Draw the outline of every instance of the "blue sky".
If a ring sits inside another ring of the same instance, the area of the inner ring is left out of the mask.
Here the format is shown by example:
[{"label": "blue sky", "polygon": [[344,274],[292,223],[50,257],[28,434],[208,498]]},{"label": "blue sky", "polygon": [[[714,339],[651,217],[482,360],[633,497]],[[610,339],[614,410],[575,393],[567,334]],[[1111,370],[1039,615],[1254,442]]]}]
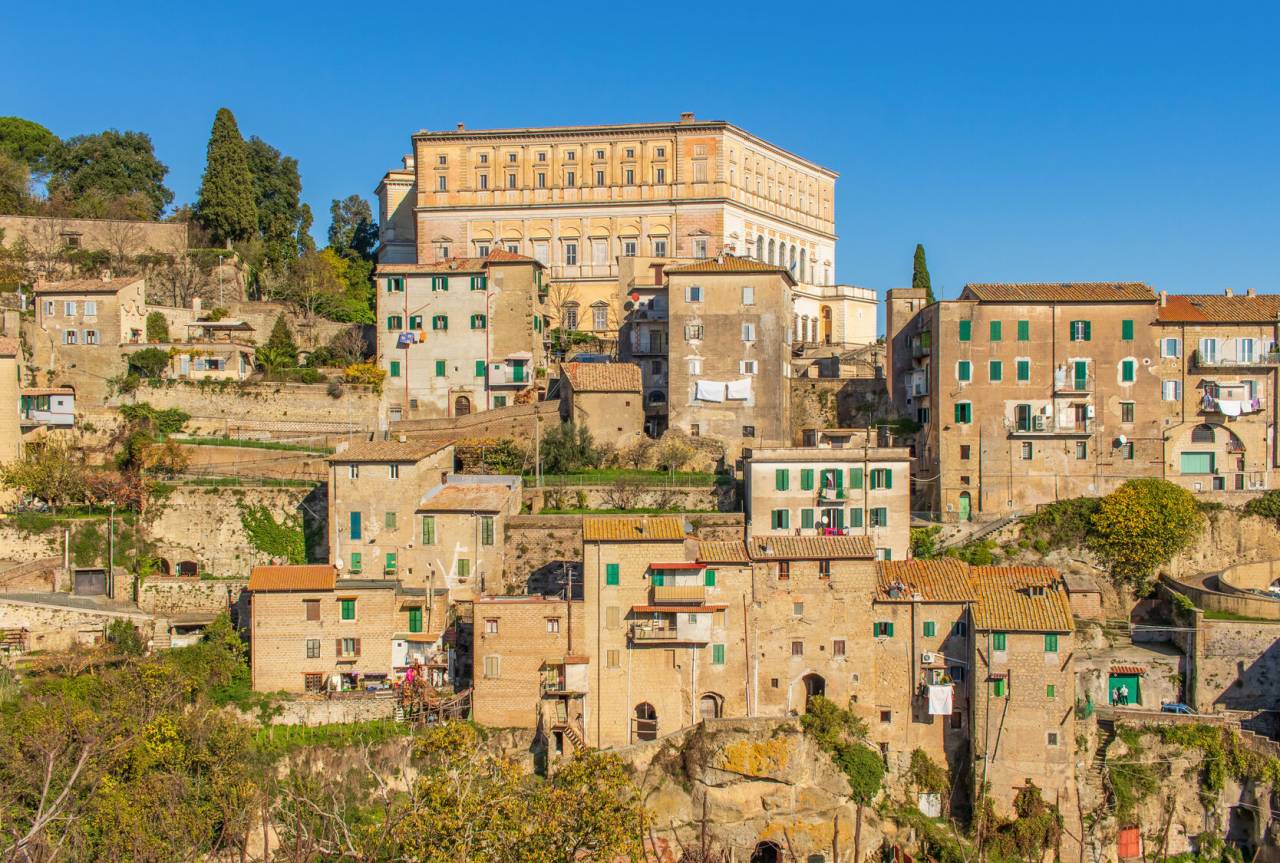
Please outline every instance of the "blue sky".
[{"label": "blue sky", "polygon": [[[196,195],[212,116],[222,104],[232,108],[245,135],[256,134],[299,160],[305,189],[323,237],[330,199],[356,192],[370,197],[381,172],[397,163],[415,129],[676,119],[681,110],[729,121],[837,171],[838,279],[879,289],[908,284],[914,244],[925,242],[935,286],[951,298],[966,281],[1141,279],[1172,292],[1216,292],[1228,287],[1280,292],[1280,63],[1274,47],[1280,12],[1265,5],[1114,2],[1038,3],[650,4],[614,13],[605,5],[401,4],[396,18],[369,4],[172,4],[88,3],[24,4],[8,9],[0,26],[8,55],[0,67],[0,112],[35,119],[63,137],[112,127],[150,132],[179,203]],[[527,21],[516,10],[539,8]]]}]

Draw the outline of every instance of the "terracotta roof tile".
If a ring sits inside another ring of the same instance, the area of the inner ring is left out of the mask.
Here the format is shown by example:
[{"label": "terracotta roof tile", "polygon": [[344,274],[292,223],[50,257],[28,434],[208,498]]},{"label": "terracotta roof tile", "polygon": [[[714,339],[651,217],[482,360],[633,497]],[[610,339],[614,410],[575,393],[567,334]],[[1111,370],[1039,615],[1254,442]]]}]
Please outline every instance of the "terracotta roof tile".
[{"label": "terracotta roof tile", "polygon": [[770,535],[750,537],[748,548],[752,560],[856,559],[870,559],[874,557],[874,547],[869,536],[802,536]]},{"label": "terracotta roof tile", "polygon": [[17,338],[6,336],[0,336],[0,357],[17,357],[19,350],[19,343]]},{"label": "terracotta roof tile", "polygon": [[33,388],[22,388],[19,395],[26,396],[65,395],[74,395],[74,389],[70,387],[37,387]]},{"label": "terracotta roof tile", "polygon": [[692,263],[668,265],[664,268],[664,272],[682,274],[713,273],[745,274],[750,273],[775,273],[783,275],[794,285],[795,280],[790,271],[785,267],[749,258],[725,254],[715,257],[702,259]]},{"label": "terracotta roof tile", "polygon": [[281,565],[257,566],[252,569],[247,587],[250,592],[323,591],[334,590],[336,582],[336,568],[328,564],[318,565]]},{"label": "terracotta roof tile", "polygon": [[732,541],[702,541],[698,543],[697,556],[698,561],[705,564],[724,563],[735,563],[746,564],[750,561],[745,544],[741,541],[736,540]]},{"label": "terracotta roof tile", "polygon": [[684,523],[682,518],[667,516],[588,516],[583,518],[583,541],[594,542],[604,541],[619,542],[662,541],[682,541],[685,537]]},{"label": "terracotta roof tile", "polygon": [[1049,567],[1017,567],[980,566],[971,568],[977,591],[977,601],[972,611],[975,627],[980,630],[1048,632],[1072,632],[1074,628],[1067,593],[1056,570]]},{"label": "terracotta roof tile", "polygon": [[631,363],[578,363],[572,362],[561,365],[562,371],[576,392],[604,392],[637,393],[642,392],[642,378],[639,366]]},{"label": "terracotta roof tile", "polygon": [[947,602],[969,602],[976,598],[968,564],[952,557],[933,560],[883,561],[878,564],[878,585],[876,597],[878,601],[911,601],[918,593],[924,601]]},{"label": "terracotta roof tile", "polygon": [[1235,323],[1258,323],[1275,324],[1280,314],[1280,295],[1273,294],[1250,296],[1198,295],[1168,295],[1165,305],[1158,308],[1158,319],[1162,321],[1180,322]]},{"label": "terracotta roof tile", "polygon": [[960,298],[991,302],[1130,302],[1155,301],[1156,297],[1152,289],[1145,284],[1136,282],[1101,282],[1081,283],[986,283],[966,284]]},{"label": "terracotta roof tile", "polygon": [[338,463],[361,462],[416,462],[435,454],[447,446],[429,440],[409,438],[405,443],[394,438],[386,440],[365,440],[353,442],[348,448],[329,457],[328,461]]},{"label": "terracotta roof tile", "polygon": [[126,288],[144,281],[143,277],[124,277],[108,280],[97,278],[73,280],[58,282],[37,282],[34,288],[35,295],[52,294],[113,293],[117,293]]},{"label": "terracotta roof tile", "polygon": [[514,492],[509,486],[496,484],[445,485],[432,495],[424,498],[418,506],[418,510],[449,512],[499,512],[507,506]]}]

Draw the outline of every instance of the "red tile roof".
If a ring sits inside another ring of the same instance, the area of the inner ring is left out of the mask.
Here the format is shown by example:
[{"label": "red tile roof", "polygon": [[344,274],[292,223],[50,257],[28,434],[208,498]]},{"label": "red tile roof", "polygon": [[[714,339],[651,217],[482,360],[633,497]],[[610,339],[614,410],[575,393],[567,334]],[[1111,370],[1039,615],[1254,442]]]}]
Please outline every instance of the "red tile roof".
[{"label": "red tile roof", "polygon": [[335,463],[368,462],[402,463],[420,461],[438,452],[448,446],[422,439],[409,439],[403,442],[394,437],[386,440],[359,440],[352,443],[345,449],[330,456],[328,460]]},{"label": "red tile roof", "polygon": [[730,541],[702,541],[698,543],[697,552],[697,560],[703,564],[728,563],[748,564],[750,560],[745,544],[739,540]]},{"label": "red tile roof", "polygon": [[991,302],[1154,302],[1156,298],[1152,289],[1145,284],[1137,282],[1104,282],[1082,283],[984,283],[966,284],[960,298]]},{"label": "red tile roof", "polygon": [[682,518],[669,516],[587,516],[583,518],[583,541],[597,542],[683,541],[685,537],[684,522]]},{"label": "red tile roof", "polygon": [[874,547],[869,536],[804,536],[768,535],[751,537],[748,543],[748,549],[752,560],[870,559],[874,557]]},{"label": "red tile roof", "polygon": [[951,557],[933,560],[883,561],[878,566],[878,587],[876,597],[877,601],[912,601],[918,595],[925,601],[948,602],[971,602],[975,597],[975,591],[970,576],[969,565],[962,561]]},{"label": "red tile roof", "polygon": [[19,350],[19,343],[17,338],[6,336],[0,336],[0,357],[17,357]]},{"label": "red tile roof", "polygon": [[[876,602],[913,601],[918,594],[920,601],[958,602],[970,603],[974,626],[980,630],[1047,632],[1072,632],[1074,627],[1066,589],[1057,570],[1049,567],[1001,566],[972,566],[957,559],[886,561],[880,562]],[[890,594],[890,588],[903,587],[897,596]]]},{"label": "red tile roof", "polygon": [[1280,315],[1280,295],[1265,294],[1252,296],[1196,295],[1168,295],[1164,305],[1158,308],[1158,320],[1171,322],[1248,323],[1275,324]]},{"label": "red tile roof", "polygon": [[795,279],[786,267],[767,263],[751,258],[723,254],[719,256],[699,260],[692,263],[668,265],[664,269],[665,273],[686,274],[713,273],[742,274],[763,273],[774,273],[781,274],[794,285]]},{"label": "red tile roof", "polygon": [[252,568],[247,588],[251,592],[325,591],[334,590],[336,582],[336,568],[329,564],[315,565],[280,565],[258,566]]},{"label": "red tile roof", "polygon": [[642,391],[642,378],[639,366],[631,363],[581,363],[571,362],[561,365],[562,371],[570,383],[574,391],[583,392],[638,393]]},{"label": "red tile roof", "polygon": [[117,293],[126,288],[144,281],[143,277],[123,277],[107,280],[97,278],[73,280],[58,282],[49,282],[37,281],[34,287],[35,295],[53,294]]}]

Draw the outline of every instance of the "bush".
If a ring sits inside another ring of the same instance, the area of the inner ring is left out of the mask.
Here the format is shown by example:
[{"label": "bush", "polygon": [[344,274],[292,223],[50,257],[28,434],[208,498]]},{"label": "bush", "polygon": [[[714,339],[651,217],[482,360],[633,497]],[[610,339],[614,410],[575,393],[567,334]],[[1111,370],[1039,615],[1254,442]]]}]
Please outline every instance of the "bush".
[{"label": "bush", "polygon": [[910,535],[912,554],[913,558],[930,559],[938,557],[937,537],[941,530],[941,526],[936,525],[923,528],[911,528]]},{"label": "bush", "polygon": [[1100,499],[1087,497],[1061,500],[1044,506],[1023,521],[1022,536],[1035,540],[1037,549],[1043,553],[1051,549],[1083,545],[1092,530],[1092,519],[1100,504]]},{"label": "bush", "polygon": [[1254,516],[1280,520],[1280,490],[1270,490],[1259,497],[1249,501],[1243,506],[1243,514],[1250,516]]},{"label": "bush", "polygon": [[152,312],[147,316],[145,324],[147,341],[153,343],[162,343],[171,341],[167,318],[160,312]]},{"label": "bush", "polygon": [[600,466],[600,456],[589,431],[585,426],[579,427],[567,422],[551,429],[541,441],[541,451],[544,473],[553,474],[569,474]]},{"label": "bush", "polygon": [[157,379],[163,376],[169,365],[170,356],[167,351],[157,348],[146,348],[128,355],[127,360],[128,375],[135,375],[141,378]]},{"label": "bush", "polygon": [[343,381],[350,384],[359,384],[371,386],[378,393],[382,392],[383,383],[387,374],[385,370],[380,368],[375,363],[354,363],[344,368]]},{"label": "bush", "polygon": [[1166,480],[1150,478],[1129,481],[1102,499],[1091,520],[1092,528],[1088,541],[1090,549],[1110,568],[1113,578],[1142,590],[1158,567],[1168,562],[1200,534],[1204,520],[1193,495],[1185,489]]},{"label": "bush", "polygon": [[130,656],[141,656],[145,650],[145,646],[137,629],[127,620],[117,619],[108,626],[106,637],[108,642],[120,653]]}]

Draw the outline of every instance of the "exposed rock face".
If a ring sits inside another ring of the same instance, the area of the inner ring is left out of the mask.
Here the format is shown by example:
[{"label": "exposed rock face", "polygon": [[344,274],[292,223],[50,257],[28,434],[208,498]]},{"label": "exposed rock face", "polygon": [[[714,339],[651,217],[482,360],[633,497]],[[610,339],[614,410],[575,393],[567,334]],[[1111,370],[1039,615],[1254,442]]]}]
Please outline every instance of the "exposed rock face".
[{"label": "exposed rock face", "polygon": [[[686,845],[697,844],[704,812],[708,835],[718,848],[733,850],[739,860],[746,860],[759,842],[774,842],[785,851],[789,845],[800,860],[811,854],[823,854],[832,859],[833,840],[837,838],[842,858],[853,850],[856,807],[848,797],[849,787],[842,773],[793,720],[772,719],[727,719],[710,721],[665,738],[619,750],[619,754],[635,768],[646,806],[653,813],[655,834],[670,839],[672,832]],[[862,833],[862,851],[879,846],[882,837],[876,815],[867,806]]]}]

